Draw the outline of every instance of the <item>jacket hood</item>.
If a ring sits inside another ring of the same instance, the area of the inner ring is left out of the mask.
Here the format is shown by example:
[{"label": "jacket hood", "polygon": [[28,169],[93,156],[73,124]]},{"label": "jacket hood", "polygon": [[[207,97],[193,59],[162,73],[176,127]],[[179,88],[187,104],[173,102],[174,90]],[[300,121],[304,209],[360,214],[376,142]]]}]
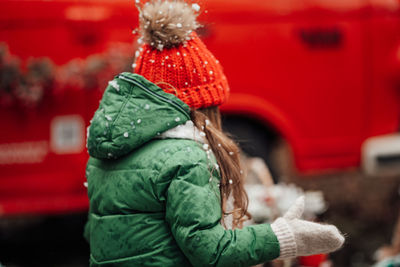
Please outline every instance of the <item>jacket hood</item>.
[{"label": "jacket hood", "polygon": [[165,92],[160,88],[139,75],[125,72],[118,75],[109,83],[104,93],[98,109],[95,113],[88,130],[88,136],[87,145],[90,156],[101,159],[113,159],[121,157],[129,153],[138,147],[164,132],[177,126],[183,124],[190,119],[190,107],[173,95]]}]

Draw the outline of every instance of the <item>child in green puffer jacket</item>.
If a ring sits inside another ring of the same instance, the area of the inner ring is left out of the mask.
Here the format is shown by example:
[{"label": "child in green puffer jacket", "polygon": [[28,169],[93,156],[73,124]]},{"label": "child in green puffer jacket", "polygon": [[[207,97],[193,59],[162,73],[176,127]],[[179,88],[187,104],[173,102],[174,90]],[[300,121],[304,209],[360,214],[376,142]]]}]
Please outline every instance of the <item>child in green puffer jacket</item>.
[{"label": "child in green puffer jacket", "polygon": [[[190,5],[180,1],[160,1],[156,0],[139,7],[140,13],[140,47],[136,54],[135,74],[121,73],[110,81],[88,131],[88,147],[90,158],[87,167],[88,193],[90,201],[90,211],[85,235],[90,243],[90,266],[249,266],[275,259],[331,252],[343,246],[344,238],[334,226],[318,224],[302,220],[301,216],[304,206],[304,199],[300,197],[286,215],[271,224],[265,224],[242,227],[243,222],[251,217],[247,210],[247,196],[243,188],[243,179],[237,145],[222,132],[218,106],[228,99],[229,87],[220,64],[193,31],[199,26],[196,20],[200,7],[196,4]],[[229,213],[234,220],[228,223],[224,220]],[[232,200],[234,208],[228,209],[228,199]],[[226,224],[231,224],[233,229],[227,229]]]}]

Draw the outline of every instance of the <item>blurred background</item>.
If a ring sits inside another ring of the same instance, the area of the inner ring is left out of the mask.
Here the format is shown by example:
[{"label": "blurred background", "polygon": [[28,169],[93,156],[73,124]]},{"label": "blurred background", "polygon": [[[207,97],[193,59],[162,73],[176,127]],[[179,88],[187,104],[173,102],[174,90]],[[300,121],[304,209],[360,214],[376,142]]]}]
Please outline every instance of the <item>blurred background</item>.
[{"label": "blurred background", "polygon": [[[399,266],[400,242],[400,225],[396,228],[400,205],[400,0],[203,0],[197,2],[202,10],[199,19],[203,25],[198,32],[208,47],[223,65],[231,87],[231,98],[222,108],[225,128],[241,145],[247,167],[251,195],[258,196],[251,208],[256,215],[254,223],[271,220],[284,209],[280,204],[302,193],[310,193],[309,202],[313,207],[310,218],[335,224],[348,236],[344,249],[332,254],[294,260],[284,266],[370,266],[380,261],[379,266]],[[82,236],[88,205],[85,183],[85,167],[88,157],[85,145],[86,129],[109,80],[122,71],[131,71],[137,45],[137,11],[132,0],[1,0],[0,5],[0,197],[0,266],[88,266],[89,248]]]}]

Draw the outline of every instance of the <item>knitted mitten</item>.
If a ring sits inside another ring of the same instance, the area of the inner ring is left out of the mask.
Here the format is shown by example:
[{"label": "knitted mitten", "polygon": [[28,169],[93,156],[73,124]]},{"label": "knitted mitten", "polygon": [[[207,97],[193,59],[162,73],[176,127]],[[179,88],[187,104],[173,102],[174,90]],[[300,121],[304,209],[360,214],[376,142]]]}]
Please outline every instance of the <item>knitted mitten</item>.
[{"label": "knitted mitten", "polygon": [[304,210],[304,197],[300,197],[296,201],[294,205],[290,208],[284,216],[279,218],[272,223],[271,227],[278,239],[280,246],[280,259],[287,258],[325,253],[329,253],[338,249],[344,244],[344,237],[334,225],[325,225],[302,220],[300,218]]}]

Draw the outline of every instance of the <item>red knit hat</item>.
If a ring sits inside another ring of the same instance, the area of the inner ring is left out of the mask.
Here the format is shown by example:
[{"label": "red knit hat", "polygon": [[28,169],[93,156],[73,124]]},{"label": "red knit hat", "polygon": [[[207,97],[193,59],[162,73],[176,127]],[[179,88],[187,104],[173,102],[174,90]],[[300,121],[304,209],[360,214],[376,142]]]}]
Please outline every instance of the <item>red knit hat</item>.
[{"label": "red knit hat", "polygon": [[194,31],[198,26],[196,19],[197,15],[191,6],[181,1],[158,1],[148,2],[140,12],[140,28],[142,37],[138,42],[145,41],[136,54],[136,61],[134,65],[134,72],[154,83],[167,92],[175,95],[192,108],[201,108],[220,105],[227,100],[229,93],[229,85],[219,62],[207,48]]}]

